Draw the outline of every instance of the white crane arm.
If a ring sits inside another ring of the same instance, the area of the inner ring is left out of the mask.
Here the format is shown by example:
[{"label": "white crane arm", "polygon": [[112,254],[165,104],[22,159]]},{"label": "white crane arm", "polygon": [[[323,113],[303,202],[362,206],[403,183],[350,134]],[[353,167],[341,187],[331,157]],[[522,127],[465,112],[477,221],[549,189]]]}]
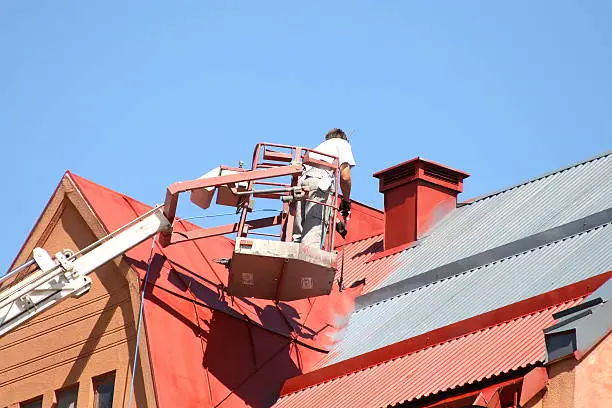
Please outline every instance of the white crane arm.
[{"label": "white crane arm", "polygon": [[67,250],[57,253],[54,260],[43,248],[34,248],[33,257],[38,269],[29,274],[26,278],[0,291],[0,337],[22,323],[68,297],[78,297],[87,292],[91,286],[91,279],[87,275],[107,262],[119,256],[159,232],[169,230],[172,226],[163,214],[163,208],[157,207],[155,209],[104,238],[92,249],[86,248],[78,258]]}]

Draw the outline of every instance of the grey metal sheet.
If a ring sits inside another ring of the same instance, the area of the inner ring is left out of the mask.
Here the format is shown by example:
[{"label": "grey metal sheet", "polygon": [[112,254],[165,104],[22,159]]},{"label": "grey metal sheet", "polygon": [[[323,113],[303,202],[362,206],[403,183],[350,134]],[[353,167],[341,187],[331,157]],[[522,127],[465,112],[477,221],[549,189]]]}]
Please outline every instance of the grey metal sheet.
[{"label": "grey metal sheet", "polygon": [[439,267],[546,230],[568,223],[612,207],[612,154],[607,154],[544,176],[500,192],[479,199],[454,211],[415,246],[398,255],[398,262],[402,266],[377,287],[383,287],[423,273],[434,268]]},{"label": "grey metal sheet", "polygon": [[540,232],[520,239],[435,268],[423,273],[383,287],[360,296],[357,300],[357,308],[360,309],[394,296],[400,295],[409,291],[490,263],[540,246],[559,239],[582,232],[612,221],[612,208],[605,210],[551,229]]},{"label": "grey metal sheet", "polygon": [[612,224],[605,224],[593,229],[460,274],[389,299],[357,311],[353,314],[330,363],[346,359],[444,326],[594,276],[612,269]]},{"label": "grey metal sheet", "polygon": [[[591,294],[586,300],[587,301],[598,299],[600,299],[606,302],[612,300],[612,279],[610,279]],[[611,317],[612,320],[612,314]]]},{"label": "grey metal sheet", "polygon": [[[583,164],[612,154],[612,150],[604,152],[591,157],[587,159],[581,160],[572,164],[543,174],[537,177],[529,179],[506,188],[485,194],[481,196],[475,198],[471,201],[476,201],[502,193],[508,190],[513,189],[532,182],[542,178],[548,177],[550,175],[568,170]],[[460,203],[462,205],[466,203]]]},{"label": "grey metal sheet", "polygon": [[609,301],[612,295],[612,279],[610,279],[593,293],[579,305],[569,309],[564,313],[558,313],[553,316],[559,319],[557,323],[544,330],[547,353],[547,363],[566,357],[576,351],[583,355],[591,349],[612,331],[612,303]]}]

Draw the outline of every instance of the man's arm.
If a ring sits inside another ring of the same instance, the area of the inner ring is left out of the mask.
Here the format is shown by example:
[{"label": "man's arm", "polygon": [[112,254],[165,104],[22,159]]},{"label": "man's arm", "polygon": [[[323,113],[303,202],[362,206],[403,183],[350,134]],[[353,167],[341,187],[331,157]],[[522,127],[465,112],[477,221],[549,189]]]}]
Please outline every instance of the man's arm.
[{"label": "man's arm", "polygon": [[340,167],[340,185],[343,197],[339,210],[346,221],[350,217],[351,203],[350,204],[351,184],[351,166],[354,166],[356,163],[353,156],[351,147],[347,140],[339,142],[338,149],[338,156],[341,164]]},{"label": "man's arm", "polygon": [[344,201],[350,202],[351,186],[351,167],[347,163],[343,163],[340,167],[340,185]]}]

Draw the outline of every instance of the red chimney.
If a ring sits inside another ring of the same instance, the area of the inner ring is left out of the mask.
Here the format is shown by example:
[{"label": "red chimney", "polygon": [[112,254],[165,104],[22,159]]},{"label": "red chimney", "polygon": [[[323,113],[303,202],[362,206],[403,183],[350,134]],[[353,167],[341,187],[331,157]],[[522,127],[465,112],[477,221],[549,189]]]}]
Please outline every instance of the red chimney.
[{"label": "red chimney", "polygon": [[418,157],[408,161],[375,173],[373,176],[379,179],[379,191],[384,194],[385,229],[384,240],[384,249],[388,250],[415,241],[421,237],[444,216],[456,208],[457,196],[463,189],[463,179],[469,177],[469,174]]}]

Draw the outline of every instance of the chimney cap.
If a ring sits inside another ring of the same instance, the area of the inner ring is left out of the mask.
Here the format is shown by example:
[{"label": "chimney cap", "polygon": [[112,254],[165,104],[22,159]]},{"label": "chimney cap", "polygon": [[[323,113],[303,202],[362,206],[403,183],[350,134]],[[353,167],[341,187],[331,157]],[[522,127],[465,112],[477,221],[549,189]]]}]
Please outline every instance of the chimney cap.
[{"label": "chimney cap", "polygon": [[421,180],[447,188],[459,192],[463,191],[463,180],[471,175],[467,173],[421,157],[416,157],[412,159],[377,172],[372,176],[379,179],[379,191],[383,192],[394,187],[416,180]]}]

